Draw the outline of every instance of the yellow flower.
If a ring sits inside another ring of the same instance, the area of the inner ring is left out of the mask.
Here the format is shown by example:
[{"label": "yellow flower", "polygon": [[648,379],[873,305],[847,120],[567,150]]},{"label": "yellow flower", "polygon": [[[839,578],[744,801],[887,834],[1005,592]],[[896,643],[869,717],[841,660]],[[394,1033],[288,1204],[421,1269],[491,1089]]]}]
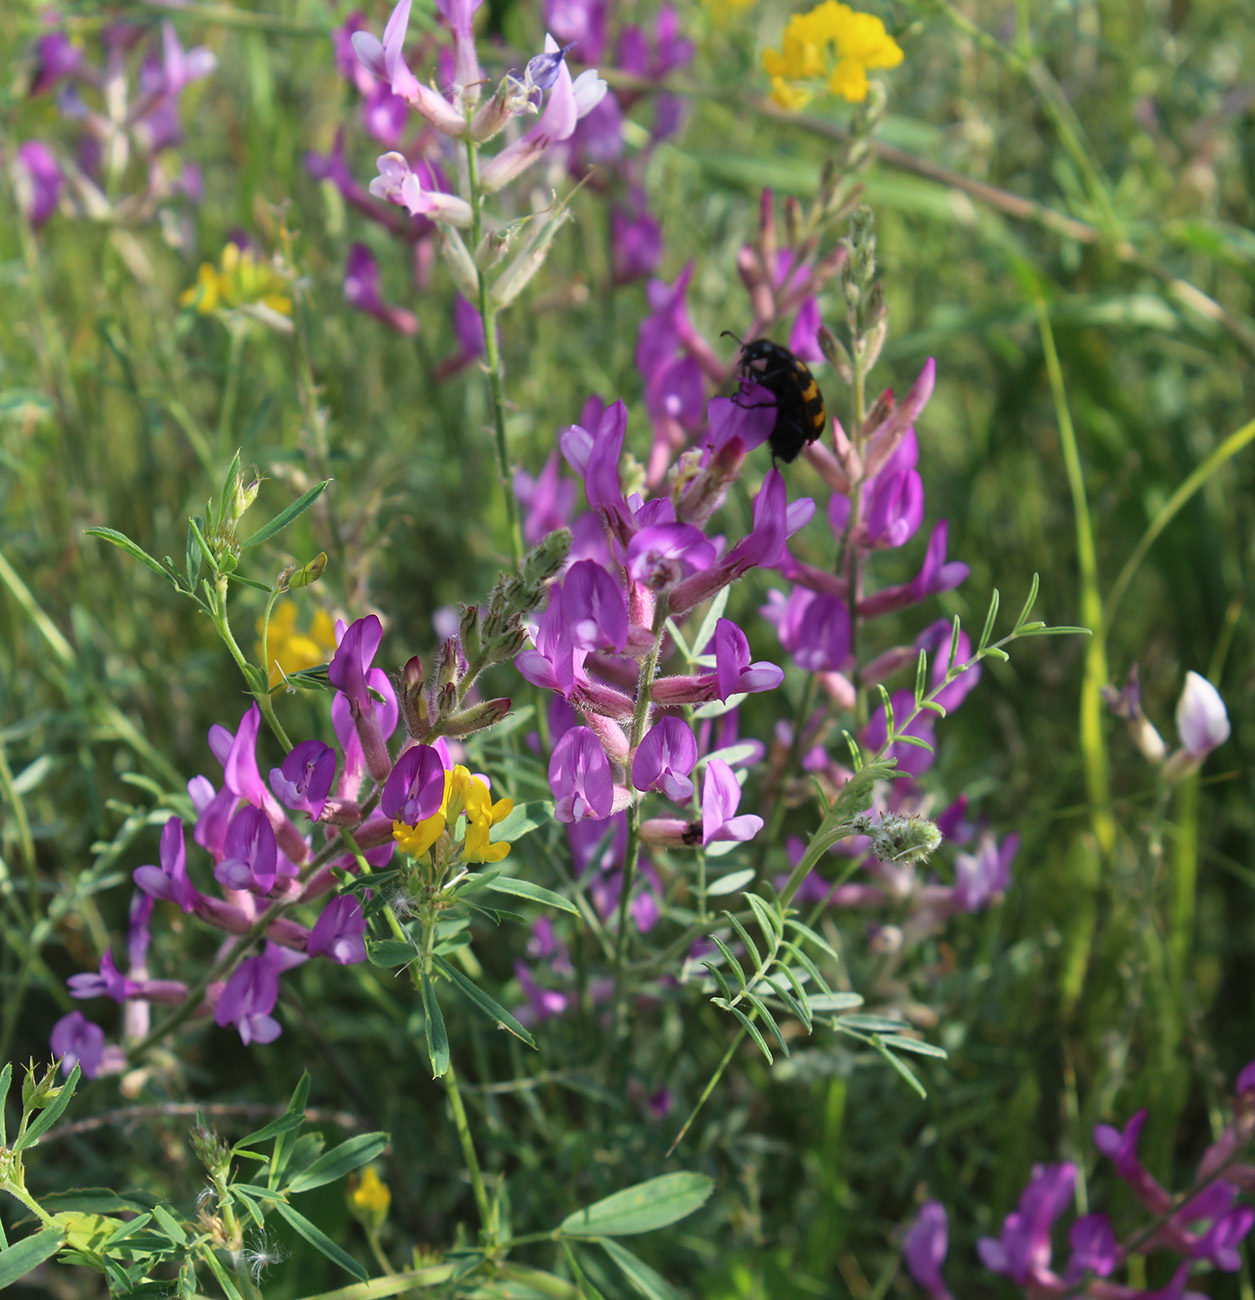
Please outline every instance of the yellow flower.
[{"label": "yellow flower", "polygon": [[[297,603],[290,599],[283,599],[276,604],[269,623],[264,651],[259,642],[258,653],[263,654],[269,670],[269,685],[273,687],[295,672],[316,667],[329,661],[335,652],[334,622],[326,610],[316,610],[310,630],[306,632],[297,629]],[[257,631],[262,632],[262,621],[258,620]]]},{"label": "yellow flower", "polygon": [[825,0],[814,9],[792,17],[785,29],[780,50],[766,50],[763,55],[763,69],[772,79],[772,101],[790,111],[805,105],[813,90],[795,83],[824,80],[827,91],[855,103],[865,98],[868,90],[867,69],[895,68],[904,58],[902,50],[886,32],[882,21],[873,15],[857,12],[837,0]]},{"label": "yellow flower", "polygon": [[445,774],[445,786],[440,809],[430,817],[412,827],[400,821],[393,822],[393,838],[403,851],[415,857],[422,856],[435,846],[448,827],[456,825],[458,817],[465,813],[465,830],[461,845],[451,845],[450,858],[459,850],[462,861],[480,863],[501,861],[512,847],[506,842],[490,842],[490,830],[510,814],[513,802],[506,798],[493,802],[488,787],[482,779],[473,776],[465,766],[459,764]]},{"label": "yellow flower", "polygon": [[389,1188],[379,1177],[373,1166],[367,1166],[364,1171],[357,1186],[351,1193],[351,1198],[354,1208],[362,1211],[386,1214],[389,1207],[391,1197]]},{"label": "yellow flower", "polygon": [[208,315],[219,309],[263,308],[273,316],[290,317],[292,313],[292,300],[288,291],[288,280],[272,263],[259,260],[253,251],[231,242],[226,245],[222,253],[220,269],[207,262],[200,266],[196,283],[180,296],[180,305],[194,308],[200,314]]}]

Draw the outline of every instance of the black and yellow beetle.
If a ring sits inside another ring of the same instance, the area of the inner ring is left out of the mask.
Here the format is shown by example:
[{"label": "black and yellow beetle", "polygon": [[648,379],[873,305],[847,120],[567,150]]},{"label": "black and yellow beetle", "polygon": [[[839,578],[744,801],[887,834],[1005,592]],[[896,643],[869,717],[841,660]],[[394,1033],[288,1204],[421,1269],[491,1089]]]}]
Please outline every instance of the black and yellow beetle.
[{"label": "black and yellow beetle", "polygon": [[[778,415],[768,441],[774,457],[788,463],[794,461],[804,447],[821,436],[827,424],[824,400],[817,383],[807,365],[787,348],[765,337],[742,344],[737,370],[743,382],[758,385],[772,394]],[[739,339],[728,330],[725,335],[740,343]],[[733,400],[739,402],[740,393]]]}]

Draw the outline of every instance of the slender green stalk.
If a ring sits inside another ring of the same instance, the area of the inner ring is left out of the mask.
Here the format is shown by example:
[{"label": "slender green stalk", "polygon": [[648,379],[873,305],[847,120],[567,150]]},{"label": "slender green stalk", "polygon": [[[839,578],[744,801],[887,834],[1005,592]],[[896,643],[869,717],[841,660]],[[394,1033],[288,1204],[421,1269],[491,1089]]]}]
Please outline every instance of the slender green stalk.
[{"label": "slender green stalk", "polygon": [[[505,422],[505,392],[503,368],[497,336],[496,308],[491,296],[489,282],[484,270],[477,265],[479,307],[484,335],[485,369],[488,379],[494,423],[494,442],[499,482],[505,508],[511,557],[517,569],[523,554],[521,530],[514,493]],[[484,235],[482,209],[485,196],[480,188],[476,144],[467,140],[467,170],[472,209],[472,257],[478,250]]]},{"label": "slender green stalk", "polygon": [[456,1130],[466,1164],[482,1226],[489,1239],[495,1239],[496,1228],[495,1215],[487,1192],[453,1064],[451,1059],[448,1068],[441,1077],[446,1090]]}]

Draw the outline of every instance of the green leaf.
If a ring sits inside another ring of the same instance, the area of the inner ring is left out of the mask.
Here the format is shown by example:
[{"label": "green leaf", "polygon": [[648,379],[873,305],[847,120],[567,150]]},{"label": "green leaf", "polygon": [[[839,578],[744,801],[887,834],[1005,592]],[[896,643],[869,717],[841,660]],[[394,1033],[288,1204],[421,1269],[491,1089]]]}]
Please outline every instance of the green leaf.
[{"label": "green leaf", "polygon": [[552,823],[555,803],[551,800],[543,800],[516,804],[507,817],[492,828],[495,840],[513,843],[534,829]]},{"label": "green leaf", "polygon": [[294,1089],[284,1114],[234,1144],[233,1150],[237,1152],[288,1132],[300,1126],[304,1120],[304,1111],[310,1088],[310,1076],[306,1073],[301,1076]]},{"label": "green leaf", "polygon": [[738,960],[727,946],[715,935],[711,933],[710,938],[724,957],[738,982],[742,994],[746,991],[747,987],[744,973]]},{"label": "green leaf", "polygon": [[895,1051],[902,1051],[938,1059],[948,1059],[948,1053],[942,1048],[936,1045],[925,1041],[903,1037],[896,1035],[885,1035],[881,1040],[885,1047]]},{"label": "green leaf", "polygon": [[861,1006],[864,1002],[862,996],[855,993],[845,993],[837,992],[808,996],[808,1003],[812,1012],[842,1012]]},{"label": "green leaf", "polygon": [[81,1078],[80,1066],[76,1065],[64,1084],[60,1086],[58,1094],[31,1124],[23,1135],[14,1142],[12,1149],[15,1153],[33,1146],[43,1134],[55,1124],[67,1107]]},{"label": "green leaf", "polygon": [[732,994],[729,985],[718,967],[709,961],[703,961],[702,965],[708,970],[720,988],[722,996],[725,1002],[730,1003],[732,999]]},{"label": "green leaf", "polygon": [[587,1277],[576,1256],[575,1252],[567,1241],[560,1242],[563,1255],[570,1269],[582,1300],[604,1300],[602,1294]]},{"label": "green leaf", "polygon": [[573,903],[556,893],[527,881],[501,876],[497,876],[485,886],[492,891],[520,897],[543,903],[578,916],[580,911]]},{"label": "green leaf", "polygon": [[505,1029],[530,1047],[536,1050],[536,1043],[530,1034],[514,1016],[443,957],[437,955],[434,959],[435,965],[447,979],[459,989],[475,1007],[500,1027]]},{"label": "green leaf", "polygon": [[285,1202],[275,1202],[275,1210],[300,1236],[321,1253],[360,1281],[365,1282],[368,1276],[366,1270],[327,1236],[314,1224]]},{"label": "green leaf", "polygon": [[367,1164],[382,1152],[389,1143],[389,1134],[382,1132],[373,1132],[354,1136],[322,1155],[306,1169],[295,1176],[287,1186],[287,1190],[290,1195],[310,1190],[337,1180],[353,1170]]},{"label": "green leaf", "polygon": [[683,1295],[653,1269],[613,1239],[601,1239],[597,1242],[607,1253],[635,1289],[648,1300],[683,1300]]},{"label": "green leaf", "polygon": [[188,1239],[186,1232],[177,1219],[162,1205],[158,1205],[153,1208],[153,1215],[157,1222],[173,1244],[180,1247],[186,1246]]},{"label": "green leaf", "polygon": [[755,971],[760,971],[763,967],[763,961],[756,945],[743,925],[734,914],[725,909],[723,915],[727,917],[736,933],[740,938],[752,960]]},{"label": "green leaf", "polygon": [[685,1218],[703,1205],[713,1190],[713,1181],[707,1175],[691,1172],[678,1172],[657,1177],[623,1190],[569,1215],[556,1230],[555,1236],[590,1237],[631,1235],[655,1230]]},{"label": "green leaf", "polygon": [[692,641],[692,647],[697,654],[704,651],[713,637],[718,620],[722,618],[730,596],[731,587],[723,587],[715,597],[708,608],[701,624]]},{"label": "green leaf", "polygon": [[903,1020],[867,1013],[844,1015],[841,1020],[842,1026],[866,1033],[879,1033],[898,1034],[904,1027]]},{"label": "green leaf", "polygon": [[421,979],[421,987],[427,1045],[434,1078],[440,1078],[449,1070],[450,1056],[446,1029],[434,986],[428,974],[423,971]]},{"label": "green leaf", "polygon": [[[990,603],[980,638],[977,647],[977,652],[983,651],[989,643],[992,636],[995,621],[999,610],[1000,598],[998,590],[994,589],[991,595]],[[1025,608],[1021,617],[1026,617],[1031,607],[1031,602]]]},{"label": "green leaf", "polygon": [[177,590],[182,588],[177,576],[172,574],[166,567],[123,533],[111,528],[95,526],[84,530],[86,535],[97,537],[113,544],[154,572],[161,576]]},{"label": "green leaf", "polygon": [[754,879],[756,872],[754,868],[747,868],[729,873],[709,885],[707,889],[707,897],[713,897],[723,896],[739,891]]},{"label": "green leaf", "polygon": [[215,1278],[229,1300],[244,1300],[234,1282],[213,1251],[204,1251],[203,1259],[208,1265]]},{"label": "green leaf", "polygon": [[766,1023],[779,1044],[786,1057],[791,1055],[790,1050],[781,1032],[777,1023],[762,998],[751,991],[747,995],[747,999],[760,1016]]},{"label": "green leaf", "polygon": [[772,949],[772,956],[783,938],[783,921],[761,898],[753,894],[747,894],[746,901],[755,915],[764,935]]},{"label": "green leaf", "polygon": [[241,464],[241,450],[237,447],[225,473],[217,499],[215,508],[209,511],[212,524],[212,531],[217,531],[222,525],[226,517],[226,511],[229,503],[233,501]]},{"label": "green leaf", "polygon": [[7,1061],[0,1071],[0,1147],[7,1145],[7,1131],[6,1108],[7,1099],[11,1084],[12,1072],[12,1063]]},{"label": "green leaf", "polygon": [[13,1284],[57,1252],[64,1243],[65,1235],[59,1228],[46,1228],[0,1251],[0,1290]]},{"label": "green leaf", "polygon": [[731,1012],[740,1022],[762,1052],[769,1064],[774,1064],[774,1057],[764,1037],[748,1016],[737,1007],[729,1007]]},{"label": "green leaf", "polygon": [[308,490],[300,497],[241,543],[242,549],[249,549],[269,539],[281,531],[307,510],[329,485],[332,480],[328,479],[321,482]]},{"label": "green leaf", "polygon": [[379,941],[368,941],[367,948],[370,965],[385,968],[392,968],[406,965],[419,955],[413,945],[399,940],[383,940]]}]

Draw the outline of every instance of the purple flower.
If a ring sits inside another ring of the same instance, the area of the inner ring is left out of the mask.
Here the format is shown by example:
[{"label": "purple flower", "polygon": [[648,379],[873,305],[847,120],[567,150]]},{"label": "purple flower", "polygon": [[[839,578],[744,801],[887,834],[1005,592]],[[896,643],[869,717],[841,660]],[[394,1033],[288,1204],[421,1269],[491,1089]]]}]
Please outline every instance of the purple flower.
[{"label": "purple flower", "polygon": [[105,1037],[103,1029],[86,1019],[80,1011],[74,1011],[61,1018],[54,1024],[51,1035],[51,1048],[54,1056],[60,1058],[62,1073],[68,1076],[76,1065],[80,1066],[83,1076],[93,1079],[99,1070],[105,1047]]},{"label": "purple flower", "polygon": [[837,596],[820,594],[802,586],[795,586],[783,605],[779,604],[779,597],[763,609],[764,616],[775,623],[782,647],[792,656],[799,667],[812,672],[841,672],[845,667],[850,654],[851,628],[847,602]]},{"label": "purple flower", "polygon": [[953,896],[956,904],[962,911],[977,912],[1004,894],[1009,883],[1009,868],[1018,850],[1019,836],[1014,834],[1007,837],[1000,850],[992,834],[985,834],[981,838],[975,854],[958,853],[955,860],[955,882]]},{"label": "purple flower", "polygon": [[73,998],[80,999],[106,996],[121,1004],[131,993],[130,982],[119,972],[111,952],[107,949],[100,959],[99,974],[84,973],[69,977],[66,982]]},{"label": "purple flower", "polygon": [[397,761],[386,781],[380,801],[381,811],[390,819],[415,827],[439,811],[444,797],[446,768],[438,751],[430,745],[416,745],[405,751]]},{"label": "purple flower", "polygon": [[274,832],[263,812],[246,804],[235,815],[228,826],[225,843],[226,858],[214,868],[214,877],[226,889],[249,891],[264,896],[273,888],[277,869],[277,849]]},{"label": "purple flower", "polygon": [[1216,1218],[1209,1229],[1196,1243],[1192,1252],[1195,1258],[1205,1258],[1221,1271],[1234,1272],[1241,1268],[1243,1258],[1236,1247],[1246,1237],[1255,1221],[1255,1210],[1248,1206],[1241,1206],[1230,1210]]},{"label": "purple flower", "polygon": [[1000,1239],[982,1237],[977,1244],[983,1265],[992,1272],[1005,1274],[1019,1285],[1048,1285],[1056,1280],[1050,1269],[1051,1251],[1051,1228],[1071,1200],[1077,1170],[1071,1162],[1050,1166],[1035,1165],[1030,1183],[1021,1196],[1018,1210],[1005,1218]]},{"label": "purple flower", "polygon": [[366,245],[356,241],[349,249],[344,278],[344,290],[346,301],[352,306],[373,316],[398,333],[411,335],[417,332],[419,322],[413,313],[401,307],[385,304],[380,293],[380,278],[378,264],[373,254]]},{"label": "purple flower", "polygon": [[367,955],[364,938],[366,924],[358,898],[350,893],[332,899],[323,910],[309,935],[306,950],[310,956],[323,955],[342,965],[352,964],[364,961]]},{"label": "purple flower", "polygon": [[871,618],[921,602],[929,596],[958,587],[966,578],[970,570],[968,565],[958,561],[946,562],[948,524],[940,520],[931,534],[924,562],[917,576],[908,583],[884,589],[860,603],[859,612],[864,618]]},{"label": "purple flower", "polygon": [[558,41],[578,45],[580,61],[592,64],[598,63],[605,51],[607,8],[606,0],[544,0],[542,7],[542,19],[545,27]]},{"label": "purple flower", "polygon": [[465,136],[467,123],[464,116],[444,98],[415,78],[404,59],[403,51],[412,0],[399,0],[390,17],[384,31],[382,42],[366,31],[355,31],[350,38],[361,66],[385,83],[415,109],[434,127],[445,134],[457,138]]},{"label": "purple flower", "polygon": [[186,872],[186,855],[183,823],[179,817],[170,817],[163,830],[160,843],[160,866],[146,865],[136,868],[133,873],[133,879],[137,887],[153,897],[177,903],[185,914],[195,910],[201,896],[188,879]]},{"label": "purple flower", "polygon": [[316,740],[306,740],[295,745],[284,760],[281,768],[270,769],[271,786],[282,803],[289,808],[305,812],[315,821],[321,817],[334,780],[336,765],[335,752],[328,746]]},{"label": "purple flower", "polygon": [[534,649],[521,651],[515,660],[515,666],[524,678],[541,688],[558,691],[569,700],[576,686],[587,680],[583,667],[588,652],[575,646],[567,629],[559,591],[552,591],[549,604],[534,633]]},{"label": "purple flower", "polygon": [[725,703],[732,695],[772,690],[779,686],[784,676],[783,670],[768,661],[750,662],[750,648],[745,634],[734,621],[721,618],[717,623],[713,640],[718,698]]},{"label": "purple flower", "polygon": [[286,962],[280,949],[268,942],[262,954],[245,959],[230,976],[218,997],[214,1010],[215,1022],[220,1026],[235,1025],[245,1045],[255,1042],[269,1043],[279,1036],[282,1026],[270,1015],[277,1001],[279,975]]},{"label": "purple flower", "polygon": [[1093,1213],[1077,1219],[1069,1231],[1069,1241],[1072,1251],[1065,1277],[1069,1283],[1079,1282],[1088,1272],[1105,1278],[1112,1272],[1120,1261],[1122,1254],[1109,1221],[1103,1213]]},{"label": "purple flower", "polygon": [[555,747],[549,763],[548,779],[557,803],[554,814],[557,821],[575,822],[587,819],[600,820],[608,817],[612,810],[614,795],[612,774],[606,754],[588,727],[578,726],[568,731]]},{"label": "purple flower", "polygon": [[64,180],[64,175],[54,155],[41,141],[31,140],[20,145],[16,151],[17,169],[15,176],[16,195],[19,208],[33,227],[38,228],[47,221],[56,210]]},{"label": "purple flower", "polygon": [[561,586],[561,615],[566,632],[575,648],[587,651],[609,650],[622,651],[627,640],[629,621],[622,588],[605,569],[592,560],[582,560],[570,567]]},{"label": "purple flower", "polygon": [[523,541],[530,546],[534,545],[550,533],[567,524],[575,498],[575,485],[568,479],[560,477],[558,456],[555,451],[548,458],[539,476],[533,478],[522,470],[516,471],[514,482],[515,495],[526,512],[523,522]]},{"label": "purple flower", "polygon": [[410,215],[457,226],[469,226],[473,216],[470,204],[459,196],[428,187],[429,168],[417,172],[403,153],[391,151],[377,157],[378,175],[369,183],[368,190],[372,196],[405,207]]},{"label": "purple flower", "polygon": [[631,206],[612,205],[610,216],[611,257],[614,283],[621,285],[652,274],[661,260],[663,243],[661,226],[646,208],[643,194],[634,193]]},{"label": "purple flower", "polygon": [[929,1201],[923,1205],[903,1241],[902,1251],[909,1274],[928,1294],[932,1300],[951,1300],[950,1294],[941,1276],[941,1267],[945,1262],[948,1246],[948,1228],[946,1211],[939,1201]]},{"label": "purple flower", "polygon": [[722,759],[712,758],[707,762],[703,784],[702,805],[702,842],[704,847],[715,841],[747,841],[757,834],[764,822],[756,815],[735,815],[741,796],[741,788],[731,767]]},{"label": "purple flower", "polygon": [[36,44],[35,59],[35,71],[28,91],[33,97],[49,90],[58,80],[76,75],[83,66],[82,51],[63,33],[54,32],[41,37]]},{"label": "purple flower", "polygon": [[632,580],[655,591],[669,590],[691,573],[709,568],[716,558],[716,548],[697,527],[681,523],[661,523],[641,530],[633,536],[627,547],[627,569]]},{"label": "purple flower", "polygon": [[376,781],[385,780],[391,768],[391,760],[384,743],[384,733],[370,692],[376,685],[375,674],[386,679],[386,675],[370,667],[382,639],[382,625],[378,616],[373,614],[351,624],[344,632],[328,668],[328,680],[346,699],[369,771]]},{"label": "purple flower", "polygon": [[693,732],[683,720],[675,717],[663,717],[648,731],[637,750],[632,767],[633,785],[640,791],[658,790],[674,803],[686,803],[693,795],[693,785],[689,776],[697,762],[698,748]]}]

